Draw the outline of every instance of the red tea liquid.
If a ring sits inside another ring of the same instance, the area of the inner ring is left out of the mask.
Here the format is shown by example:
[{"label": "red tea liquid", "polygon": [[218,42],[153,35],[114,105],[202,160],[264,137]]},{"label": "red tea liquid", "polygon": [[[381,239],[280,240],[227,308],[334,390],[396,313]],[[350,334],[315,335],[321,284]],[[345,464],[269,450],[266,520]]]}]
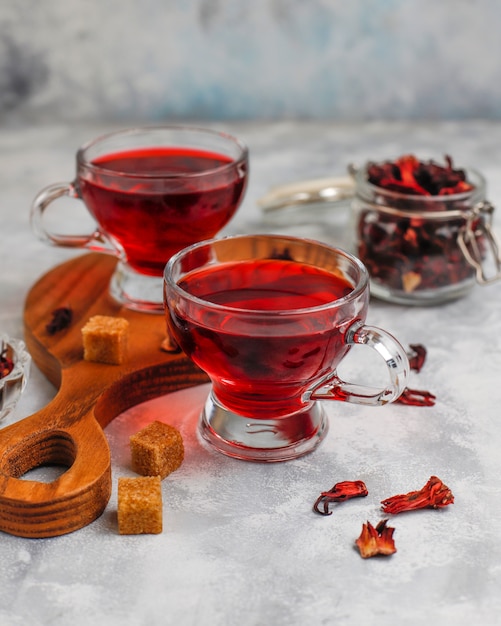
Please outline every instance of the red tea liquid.
[{"label": "red tea liquid", "polygon": [[[345,306],[315,309],[339,299],[351,292],[353,288],[346,280],[327,271],[294,261],[270,259],[228,263],[192,272],[183,278],[179,285],[191,294],[210,302],[223,305],[229,309],[217,312],[201,305],[182,303],[174,308],[170,322],[171,330],[185,353],[211,376],[215,394],[223,405],[239,414],[255,417],[280,417],[304,408],[300,397],[312,382],[333,371],[348,349],[343,340],[343,333],[350,321]],[[265,311],[283,312],[296,310],[295,315],[269,316],[259,314]]]},{"label": "red tea liquid", "polygon": [[[167,261],[174,253],[191,244],[213,236],[227,223],[236,211],[244,191],[246,178],[240,175],[236,167],[227,169],[225,176],[217,173],[212,181],[209,174],[198,177],[192,175],[230,164],[232,160],[224,155],[192,149],[163,147],[159,148],[144,148],[102,156],[93,161],[93,165],[103,169],[102,173],[94,174],[92,180],[82,176],[79,181],[83,200],[100,225],[125,251],[128,263],[140,273],[161,277]],[[154,175],[156,178],[131,179],[143,175]],[[122,181],[115,173],[122,173]],[[108,176],[104,170],[115,174]],[[161,177],[166,177],[163,185]]]}]

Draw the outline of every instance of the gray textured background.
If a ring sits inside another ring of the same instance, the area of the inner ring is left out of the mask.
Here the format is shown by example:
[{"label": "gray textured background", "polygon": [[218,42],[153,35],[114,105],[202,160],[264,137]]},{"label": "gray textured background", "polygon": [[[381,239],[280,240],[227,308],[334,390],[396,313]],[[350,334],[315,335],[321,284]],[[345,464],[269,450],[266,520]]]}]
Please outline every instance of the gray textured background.
[{"label": "gray textured background", "polygon": [[0,123],[22,120],[114,121],[129,120],[159,121],[169,119],[267,119],[304,118],[348,120],[375,119],[501,119],[500,25],[501,5],[497,0],[221,0],[42,0],[2,0],[0,7]]}]

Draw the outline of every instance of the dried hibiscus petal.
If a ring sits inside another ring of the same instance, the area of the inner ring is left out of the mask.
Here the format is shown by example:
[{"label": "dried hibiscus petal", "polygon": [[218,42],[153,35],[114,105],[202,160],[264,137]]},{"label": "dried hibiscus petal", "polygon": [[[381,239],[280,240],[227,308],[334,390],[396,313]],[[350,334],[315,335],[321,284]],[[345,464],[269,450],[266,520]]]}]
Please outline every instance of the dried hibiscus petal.
[{"label": "dried hibiscus petal", "polygon": [[363,525],[361,534],[355,542],[362,558],[370,558],[378,555],[389,556],[397,551],[395,545],[393,538],[394,528],[387,526],[387,520],[382,520],[375,527],[369,522]]},{"label": "dried hibiscus petal", "polygon": [[390,514],[395,514],[407,511],[428,508],[442,508],[454,502],[454,497],[450,489],[436,476],[431,476],[428,482],[421,490],[413,491],[403,495],[397,495],[389,498],[381,502],[383,511]]},{"label": "dried hibiscus petal", "polygon": [[427,352],[426,348],[421,344],[409,344],[409,350],[407,353],[410,369],[415,371],[419,373],[423,366],[426,358]]},{"label": "dried hibiscus petal", "polygon": [[61,307],[52,311],[52,320],[46,325],[46,329],[49,335],[53,335],[60,331],[65,329],[71,325],[73,314],[71,307]]},{"label": "dried hibiscus petal", "polygon": [[[322,492],[313,505],[313,510],[322,515],[330,515],[333,513],[329,509],[329,503],[334,502],[342,502],[349,499],[357,497],[364,497],[368,495],[368,491],[366,485],[361,481],[344,481],[335,484],[330,491]],[[321,504],[323,505],[323,510],[318,509]]]},{"label": "dried hibiscus petal", "polygon": [[436,398],[436,396],[430,392],[425,390],[420,390],[405,388],[403,392],[395,402],[401,404],[409,405],[414,406],[434,406]]},{"label": "dried hibiscus petal", "polygon": [[[434,406],[436,398],[436,396],[430,392],[425,390],[420,390],[405,388],[401,395],[396,401],[397,403],[415,406]],[[426,347],[421,344],[410,344],[407,352],[407,356],[409,361],[410,369],[419,373],[423,367],[427,353]]]}]

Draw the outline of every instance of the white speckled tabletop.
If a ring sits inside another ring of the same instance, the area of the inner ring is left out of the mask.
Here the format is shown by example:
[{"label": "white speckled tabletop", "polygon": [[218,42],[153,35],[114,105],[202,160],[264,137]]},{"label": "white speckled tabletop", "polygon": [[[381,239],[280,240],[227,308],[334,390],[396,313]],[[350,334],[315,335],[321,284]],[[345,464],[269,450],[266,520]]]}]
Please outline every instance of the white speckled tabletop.
[{"label": "white speckled tabletop", "polygon": [[[481,624],[487,626],[501,623],[501,546],[499,524],[501,517],[501,284],[475,288],[467,297],[437,308],[412,308],[371,301],[368,322],[391,331],[403,344],[424,343],[429,353],[423,370],[411,373],[411,386],[432,391],[438,397],[434,408],[394,405],[378,408],[329,403],[330,432],[316,452],[295,461],[271,465],[251,464],[227,458],[204,447],[196,436],[196,417],[208,389],[201,387],[139,405],[120,416],[106,429],[112,453],[113,494],[103,515],[84,529],[53,539],[25,539],[0,533],[0,625],[13,626],[105,624],[109,626],[164,625],[342,625]],[[487,177],[489,198],[500,206],[494,222],[497,233],[501,222],[501,124],[478,122],[425,125],[377,123],[345,125],[322,123],[219,124],[248,143],[251,157],[250,185],[242,208],[224,232],[278,231],[305,235],[344,245],[344,214],[337,216],[331,228],[317,223],[277,227],[264,223],[256,202],[273,185],[345,173],[347,164],[394,157],[411,151],[426,159],[452,154],[457,164],[474,166]],[[0,133],[0,331],[22,338],[22,308],[28,288],[44,273],[77,252],[47,247],[31,234],[28,217],[31,200],[44,185],[73,178],[75,149],[109,127],[99,125],[4,127]],[[163,481],[164,532],[159,535],[119,536],[116,519],[117,477],[131,475],[127,437],[152,419],[163,419],[179,426],[186,443],[186,458],[181,468]],[[391,556],[362,560],[354,544],[366,520],[374,524],[384,517],[379,504],[383,498],[421,488],[432,474],[440,477],[455,494],[454,505],[388,517],[398,551]],[[312,505],[319,493],[344,480],[364,480],[370,495],[336,506],[330,517],[313,514]],[[3,426],[27,416],[46,405],[56,391],[35,367],[22,400]],[[72,201],[67,210],[79,213],[78,202]]]}]

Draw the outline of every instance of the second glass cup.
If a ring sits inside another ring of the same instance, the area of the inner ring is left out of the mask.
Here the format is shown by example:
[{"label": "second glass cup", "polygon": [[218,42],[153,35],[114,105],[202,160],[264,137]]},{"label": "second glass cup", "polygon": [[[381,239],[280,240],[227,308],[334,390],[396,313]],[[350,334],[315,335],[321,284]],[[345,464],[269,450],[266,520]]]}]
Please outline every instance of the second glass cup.
[{"label": "second glass cup", "polygon": [[[245,191],[248,171],[248,149],[239,140],[225,133],[199,128],[168,126],[129,129],[104,135],[79,148],[76,157],[76,179],[71,183],[53,184],[41,191],[34,200],[31,213],[32,228],[40,238],[58,246],[87,248],[116,255],[120,259],[110,285],[111,295],[126,307],[141,311],[162,312],[162,277],[166,262],[174,253],[191,244],[216,235],[232,217],[240,204]],[[97,229],[88,235],[64,235],[53,232],[43,220],[48,205],[61,196],[81,198],[97,223]]]},{"label": "second glass cup", "polygon": [[[271,462],[296,458],[314,449],[325,436],[328,426],[325,411],[319,400],[335,400],[371,405],[384,405],[397,399],[406,387],[409,367],[405,350],[392,336],[383,330],[365,325],[369,299],[368,272],[358,259],[342,250],[312,240],[270,235],[243,235],[201,242],[183,250],[172,257],[165,268],[164,297],[168,329],[188,357],[209,375],[213,386],[200,420],[200,430],[203,437],[222,453],[245,460]],[[378,352],[386,363],[390,383],[382,390],[342,381],[337,374],[338,365],[354,344],[369,346]]]}]

